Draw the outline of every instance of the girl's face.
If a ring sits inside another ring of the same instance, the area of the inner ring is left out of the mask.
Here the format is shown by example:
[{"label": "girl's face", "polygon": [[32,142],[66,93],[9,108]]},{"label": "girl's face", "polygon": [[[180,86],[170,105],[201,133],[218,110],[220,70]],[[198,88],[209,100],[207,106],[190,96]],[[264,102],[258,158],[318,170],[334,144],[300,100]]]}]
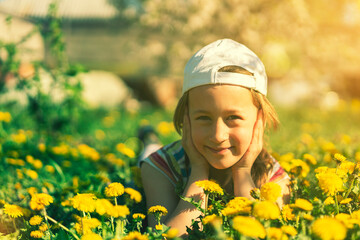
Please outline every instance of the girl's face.
[{"label": "girl's face", "polygon": [[254,125],[256,121],[258,109],[253,103],[253,99],[250,91],[244,87],[228,85],[205,85],[194,88],[189,91],[189,114],[191,129],[191,134],[193,142],[196,148],[207,160],[211,166],[217,169],[225,169],[231,167],[240,160],[249,147],[252,138]]}]

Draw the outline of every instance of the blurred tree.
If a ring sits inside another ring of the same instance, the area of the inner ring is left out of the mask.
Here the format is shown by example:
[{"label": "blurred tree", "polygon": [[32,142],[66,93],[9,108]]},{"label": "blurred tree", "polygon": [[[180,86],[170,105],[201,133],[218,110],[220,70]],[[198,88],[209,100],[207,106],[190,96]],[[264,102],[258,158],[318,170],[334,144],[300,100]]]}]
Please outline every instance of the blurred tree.
[{"label": "blurred tree", "polygon": [[135,7],[138,23],[144,28],[142,41],[149,46],[148,50],[154,52],[157,57],[153,60],[158,62],[157,73],[167,75],[181,75],[185,63],[192,54],[202,46],[220,38],[232,38],[247,45],[257,53],[263,60],[267,68],[269,77],[275,79],[291,79],[295,76],[311,81],[326,81],[332,84],[348,72],[360,74],[359,70],[354,70],[360,59],[357,53],[360,49],[360,40],[356,36],[360,26],[360,5],[358,0],[334,1],[330,4],[324,0],[258,0],[254,1],[238,0],[166,0],[139,0],[134,4],[130,4],[131,1],[121,0],[109,0],[123,10]]},{"label": "blurred tree", "polygon": [[119,25],[125,28],[138,22],[140,15],[144,13],[143,5],[145,0],[107,0],[110,4],[116,7],[118,11],[118,15],[116,21],[117,25],[119,26]]}]

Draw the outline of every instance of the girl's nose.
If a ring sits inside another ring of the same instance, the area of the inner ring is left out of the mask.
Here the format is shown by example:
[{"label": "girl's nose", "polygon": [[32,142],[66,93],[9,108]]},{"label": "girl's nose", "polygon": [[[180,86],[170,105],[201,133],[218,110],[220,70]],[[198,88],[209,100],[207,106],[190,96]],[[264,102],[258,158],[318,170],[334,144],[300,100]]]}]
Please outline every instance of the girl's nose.
[{"label": "girl's nose", "polygon": [[220,143],[225,141],[228,137],[228,128],[227,126],[222,119],[220,119],[214,123],[210,138],[210,140],[214,142],[215,143]]}]

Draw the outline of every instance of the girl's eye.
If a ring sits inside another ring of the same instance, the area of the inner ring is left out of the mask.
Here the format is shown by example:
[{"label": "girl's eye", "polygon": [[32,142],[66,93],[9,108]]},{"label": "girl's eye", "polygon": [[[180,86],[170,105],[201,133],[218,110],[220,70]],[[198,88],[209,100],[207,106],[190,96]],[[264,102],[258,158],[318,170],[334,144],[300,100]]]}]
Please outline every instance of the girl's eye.
[{"label": "girl's eye", "polygon": [[228,120],[239,120],[237,119],[241,120],[244,118],[241,117],[236,115],[232,115],[228,117]]},{"label": "girl's eye", "polygon": [[199,116],[194,119],[198,120],[210,120],[210,117],[206,116]]}]

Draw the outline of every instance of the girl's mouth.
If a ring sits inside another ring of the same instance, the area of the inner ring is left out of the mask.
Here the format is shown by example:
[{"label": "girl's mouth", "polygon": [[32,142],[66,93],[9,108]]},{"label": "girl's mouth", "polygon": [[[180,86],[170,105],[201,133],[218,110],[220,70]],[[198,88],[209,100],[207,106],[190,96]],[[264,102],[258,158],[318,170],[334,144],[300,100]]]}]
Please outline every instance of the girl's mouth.
[{"label": "girl's mouth", "polygon": [[218,154],[222,155],[227,153],[231,148],[232,147],[226,148],[216,148],[208,147],[209,146],[205,147],[210,150],[212,152],[216,154]]}]

